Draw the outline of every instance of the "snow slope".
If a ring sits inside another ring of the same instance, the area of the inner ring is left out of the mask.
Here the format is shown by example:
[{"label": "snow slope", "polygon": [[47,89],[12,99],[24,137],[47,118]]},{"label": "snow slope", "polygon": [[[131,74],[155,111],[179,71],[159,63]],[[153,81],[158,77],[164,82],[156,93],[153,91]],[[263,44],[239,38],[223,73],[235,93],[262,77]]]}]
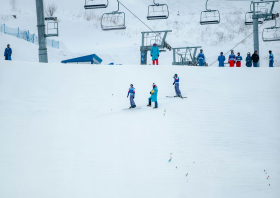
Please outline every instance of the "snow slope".
[{"label": "snow slope", "polygon": [[[172,1],[162,0],[158,2],[169,4],[170,16],[168,20],[164,20],[150,21],[146,20],[148,5],[152,4],[152,0],[122,0],[121,2],[154,30],[172,30],[173,32],[167,36],[167,42],[173,47],[198,46],[202,46],[206,55],[208,63],[211,63],[216,60],[221,51],[226,52],[230,50],[252,32],[252,27],[244,25],[245,12],[249,11],[250,1],[235,1],[213,0],[208,3],[210,9],[218,9],[221,14],[221,23],[218,25],[210,25],[202,26],[199,24],[200,14],[205,8],[205,0],[198,0],[194,1],[186,0],[180,0]],[[126,12],[126,30],[105,32],[100,29],[100,18],[104,12],[110,12],[117,9],[117,1],[110,0],[108,8],[91,11],[84,11],[84,1],[70,0],[60,0],[55,2],[58,7],[56,15],[59,20],[59,30],[60,36],[55,39],[64,43],[70,51],[74,53],[73,56],[78,55],[82,55],[95,53],[104,59],[104,65],[112,61],[122,64],[139,65],[140,58],[141,31],[149,31],[149,29],[140,22],[131,14],[124,7],[120,6],[120,11]],[[24,0],[18,1],[18,10],[17,19],[1,17],[9,13],[10,7],[6,0],[0,0],[0,23],[5,23],[9,26],[23,29],[27,29],[33,32],[37,32],[36,19],[35,4],[34,0]],[[268,50],[273,50],[275,58],[275,65],[280,66],[278,59],[280,52],[278,47],[279,43],[275,42],[265,43],[261,42],[260,46],[261,66],[268,67]],[[240,51],[244,58],[248,52],[253,52],[253,38],[251,36],[235,49],[235,52]],[[160,64],[171,64],[172,60],[172,52],[165,52],[160,58]],[[260,36],[263,27],[269,27],[275,24],[270,21],[260,28]],[[280,3],[276,3],[275,11],[280,13]],[[54,0],[44,0],[46,6]],[[25,58],[20,60],[28,61]],[[24,52],[24,48],[19,50]],[[0,34],[0,40],[2,39]],[[37,56],[37,53],[33,55]],[[218,64],[212,65],[217,66]]]},{"label": "snow slope", "polygon": [[[266,197],[275,198],[280,197],[280,158],[279,133],[280,107],[279,103],[280,91],[279,68],[217,68],[154,66],[105,66],[46,64],[0,61],[0,197],[20,198],[60,198],[64,197],[71,198],[114,197],[119,198],[186,197],[245,198],[249,197],[260,198]],[[157,83],[159,90],[159,109],[155,110],[146,106],[152,83]],[[188,99],[168,98],[164,97],[175,93],[172,85],[174,73],[178,73],[181,81],[180,87],[183,95]],[[126,97],[127,91],[132,82],[136,89],[136,105],[142,109],[122,110],[129,106],[129,101]],[[168,163],[171,155],[173,160]]]}]

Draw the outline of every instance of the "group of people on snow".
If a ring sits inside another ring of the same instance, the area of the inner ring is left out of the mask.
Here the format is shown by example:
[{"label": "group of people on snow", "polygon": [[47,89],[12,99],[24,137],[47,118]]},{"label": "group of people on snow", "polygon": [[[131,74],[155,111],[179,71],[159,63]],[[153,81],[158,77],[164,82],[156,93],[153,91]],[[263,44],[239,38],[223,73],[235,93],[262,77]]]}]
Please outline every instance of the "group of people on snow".
[{"label": "group of people on snow", "polygon": [[[154,82],[152,86],[153,88],[150,92],[150,97],[148,99],[148,105],[146,106],[150,107],[152,106],[152,102],[154,102],[155,103],[154,108],[155,109],[159,108],[158,107],[157,97],[158,93],[158,88],[156,84]],[[136,105],[134,101],[135,95],[135,89],[132,83],[128,91],[127,98],[128,98],[130,94],[130,109],[136,108]],[[175,90],[176,96],[174,97],[180,97],[182,98],[181,92],[179,88],[179,78],[177,74],[175,74],[173,78],[174,78],[174,82],[173,83]]]},{"label": "group of people on snow", "polygon": [[[246,62],[246,66],[249,67],[258,67],[259,59],[260,59],[257,51],[256,50],[252,56],[251,55],[250,51],[249,53],[248,51],[247,56],[245,60]],[[235,55],[233,50],[231,50],[231,54],[229,55],[228,62],[230,67],[234,67],[236,63],[236,67],[241,67],[241,62],[243,59],[239,52],[238,51],[237,56]],[[218,56],[219,67],[224,67],[226,59],[222,51],[219,57]],[[269,67],[273,67],[274,59],[274,57],[271,50],[269,50]]]},{"label": "group of people on snow", "polygon": [[[247,56],[245,60],[246,62],[246,66],[249,67],[258,67],[259,59],[260,59],[257,51],[256,50],[252,56],[250,52],[247,53]],[[230,67],[234,67],[236,64],[236,67],[241,67],[241,62],[243,59],[239,52],[238,51],[237,56],[235,55],[233,50],[231,50],[231,54],[229,55],[228,62]],[[151,49],[150,55],[151,55],[153,63],[153,65],[158,65],[159,63],[158,59],[159,57],[159,47],[158,49],[156,42]],[[202,49],[200,49],[200,52],[197,57],[197,61],[199,66],[204,66],[206,62],[206,59]],[[219,67],[224,67],[225,65],[226,58],[223,54],[223,52],[221,52],[219,58],[218,56]],[[274,57],[271,50],[269,50],[269,67],[273,67],[274,59]]]}]

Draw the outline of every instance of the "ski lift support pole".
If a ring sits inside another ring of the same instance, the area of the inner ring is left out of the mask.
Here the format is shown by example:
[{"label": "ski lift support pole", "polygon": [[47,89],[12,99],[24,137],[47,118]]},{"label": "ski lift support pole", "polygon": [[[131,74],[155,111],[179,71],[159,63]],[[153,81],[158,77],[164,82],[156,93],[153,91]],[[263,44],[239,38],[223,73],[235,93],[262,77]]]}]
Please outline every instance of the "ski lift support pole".
[{"label": "ski lift support pole", "polygon": [[36,6],[37,20],[38,34],[39,52],[39,62],[42,63],[48,63],[47,45],[46,44],[45,28],[44,13],[43,0],[36,0]]},{"label": "ski lift support pole", "polygon": [[[275,2],[279,2],[279,0],[254,0],[253,2],[252,0],[253,10],[253,17],[252,15],[253,21],[253,33],[254,47],[254,51],[258,51],[256,52],[260,53],[259,48],[259,39],[258,24],[258,20],[261,18],[267,19],[268,18],[272,20],[279,16],[279,14],[272,14],[272,13],[274,6]],[[256,14],[257,10],[256,9],[256,4],[259,5],[261,3],[270,3],[271,1],[272,5],[270,12],[267,14]],[[258,64],[258,67],[260,67],[260,61]]]}]

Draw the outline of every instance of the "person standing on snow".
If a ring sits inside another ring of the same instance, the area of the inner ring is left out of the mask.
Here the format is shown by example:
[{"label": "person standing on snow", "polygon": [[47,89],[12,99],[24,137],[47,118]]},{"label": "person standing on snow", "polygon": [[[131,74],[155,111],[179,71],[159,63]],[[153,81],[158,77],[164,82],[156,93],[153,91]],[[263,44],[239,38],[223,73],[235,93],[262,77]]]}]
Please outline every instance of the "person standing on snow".
[{"label": "person standing on snow", "polygon": [[224,67],[224,63],[226,59],[224,55],[223,56],[223,52],[221,52],[219,57],[218,58],[219,63],[219,67]]},{"label": "person standing on snow", "polygon": [[146,106],[151,107],[151,103],[154,102],[155,102],[155,106],[154,109],[158,108],[157,98],[158,90],[157,85],[156,87],[155,83],[153,83],[153,89],[150,93],[151,95],[152,96],[148,98],[149,104]]},{"label": "person standing on snow", "polygon": [[151,55],[153,63],[153,65],[155,65],[155,61],[157,66],[158,64],[159,52],[159,48],[158,48],[156,43],[154,43],[153,47],[151,49],[150,55]]},{"label": "person standing on snow", "polygon": [[205,61],[205,56],[202,49],[200,49],[200,53],[198,54],[197,61],[199,62],[199,66],[203,66],[203,64]]},{"label": "person standing on snow", "polygon": [[173,78],[174,78],[174,83],[172,84],[176,86],[173,87],[175,88],[175,92],[178,97],[182,97],[181,92],[179,88],[179,78],[177,74],[175,74]]},{"label": "person standing on snow", "polygon": [[129,89],[128,92],[127,99],[130,94],[130,103],[131,107],[129,108],[135,108],[136,106],[135,101],[134,103],[135,91],[135,87],[134,89],[133,84],[131,84]]},{"label": "person standing on snow", "polygon": [[252,67],[252,60],[250,52],[247,53],[246,62],[246,66],[248,67]]},{"label": "person standing on snow", "polygon": [[253,65],[254,67],[258,67],[259,57],[258,53],[256,50],[252,56]]},{"label": "person standing on snow", "polygon": [[274,59],[274,57],[271,50],[269,50],[269,67],[273,67]]},{"label": "person standing on snow", "polygon": [[11,57],[12,53],[12,49],[11,49],[9,44],[8,43],[7,47],[4,52],[5,60],[12,60]]},{"label": "person standing on snow", "polygon": [[230,65],[230,67],[234,67],[236,61],[236,57],[233,50],[231,50],[231,54],[229,56],[228,62]]},{"label": "person standing on snow", "polygon": [[241,55],[240,57],[240,52],[238,52],[238,54],[236,58],[236,67],[241,67],[241,62],[243,59]]}]

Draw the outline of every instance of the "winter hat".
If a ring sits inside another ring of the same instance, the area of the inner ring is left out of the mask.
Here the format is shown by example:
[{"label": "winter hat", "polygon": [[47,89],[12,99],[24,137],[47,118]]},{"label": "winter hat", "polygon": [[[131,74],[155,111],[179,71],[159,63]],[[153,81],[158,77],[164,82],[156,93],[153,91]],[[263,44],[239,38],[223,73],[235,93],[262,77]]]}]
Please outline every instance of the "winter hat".
[{"label": "winter hat", "polygon": [[155,43],[152,45],[157,46],[157,44]]},{"label": "winter hat", "polygon": [[153,87],[156,87],[156,85],[157,84],[153,83]]}]

